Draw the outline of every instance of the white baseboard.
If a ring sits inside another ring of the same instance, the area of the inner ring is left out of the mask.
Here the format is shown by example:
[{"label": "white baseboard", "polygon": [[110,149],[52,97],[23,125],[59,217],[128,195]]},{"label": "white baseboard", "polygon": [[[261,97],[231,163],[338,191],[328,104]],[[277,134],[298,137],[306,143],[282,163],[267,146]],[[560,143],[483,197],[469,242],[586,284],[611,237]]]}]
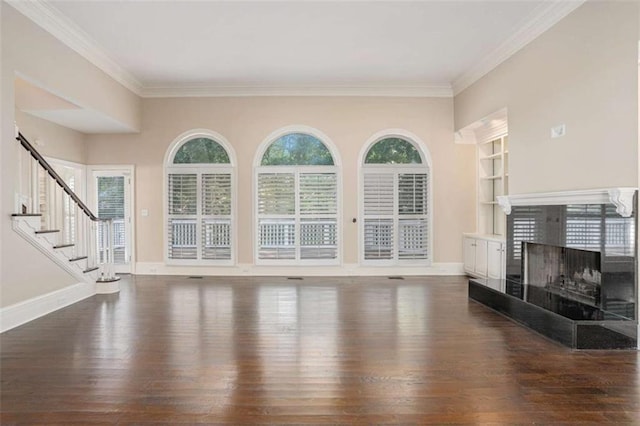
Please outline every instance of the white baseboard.
[{"label": "white baseboard", "polygon": [[173,275],[232,276],[285,276],[289,275],[300,276],[375,276],[398,275],[412,276],[447,275],[464,275],[463,263],[435,263],[428,267],[410,266],[364,266],[357,264],[346,264],[334,266],[318,266],[314,267],[304,266],[263,266],[248,264],[240,264],[233,266],[189,266],[167,265],[161,262],[139,262],[135,264],[136,275]]},{"label": "white baseboard", "polygon": [[4,332],[62,308],[94,295],[96,292],[95,284],[83,282],[21,302],[0,309],[0,332]]}]

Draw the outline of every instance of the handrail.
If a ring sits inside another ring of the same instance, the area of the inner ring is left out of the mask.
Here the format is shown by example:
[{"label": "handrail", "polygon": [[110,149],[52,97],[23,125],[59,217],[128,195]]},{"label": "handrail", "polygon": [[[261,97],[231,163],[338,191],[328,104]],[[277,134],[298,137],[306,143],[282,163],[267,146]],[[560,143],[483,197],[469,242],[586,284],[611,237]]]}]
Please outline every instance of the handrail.
[{"label": "handrail", "polygon": [[54,170],[53,168],[31,144],[27,140],[21,133],[18,133],[17,139],[20,143],[31,155],[48,173],[56,182],[71,198],[92,221],[108,221],[112,219],[103,219],[96,216],[80,199],[75,193]]}]

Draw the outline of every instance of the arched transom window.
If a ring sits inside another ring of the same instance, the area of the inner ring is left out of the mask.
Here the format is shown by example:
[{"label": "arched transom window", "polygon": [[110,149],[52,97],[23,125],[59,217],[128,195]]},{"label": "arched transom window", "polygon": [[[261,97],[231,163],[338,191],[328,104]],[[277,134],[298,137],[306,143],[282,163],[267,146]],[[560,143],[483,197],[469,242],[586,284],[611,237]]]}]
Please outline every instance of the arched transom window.
[{"label": "arched transom window", "polygon": [[339,201],[338,192],[339,178],[334,156],[325,142],[315,135],[304,132],[291,132],[280,136],[268,143],[255,168],[257,234],[256,249],[256,263],[265,264],[336,264],[339,258],[339,238],[338,221]]},{"label": "arched transom window", "polygon": [[416,263],[422,265],[429,264],[431,260],[430,245],[430,169],[427,156],[423,154],[417,144],[405,137],[393,135],[375,138],[365,151],[361,165],[361,189],[360,206],[363,219],[360,224],[361,262],[369,264],[384,264],[388,265]]},{"label": "arched transom window", "polygon": [[228,146],[219,135],[189,135],[177,139],[170,149],[166,166],[167,210],[166,259],[169,264],[232,264],[234,260],[234,185],[235,177]]}]

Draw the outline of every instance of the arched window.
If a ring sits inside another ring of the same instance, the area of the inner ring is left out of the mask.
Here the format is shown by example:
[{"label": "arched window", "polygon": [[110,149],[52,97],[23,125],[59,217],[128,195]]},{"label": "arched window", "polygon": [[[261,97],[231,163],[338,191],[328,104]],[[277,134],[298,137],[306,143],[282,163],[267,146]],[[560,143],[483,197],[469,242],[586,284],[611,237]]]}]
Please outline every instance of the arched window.
[{"label": "arched window", "polygon": [[167,232],[166,237],[166,261],[170,264],[234,264],[235,236],[234,211],[235,171],[232,152],[230,147],[223,137],[212,132],[203,130],[188,132],[176,139],[169,149],[165,163],[166,186],[167,190],[166,207]]},{"label": "arched window", "polygon": [[430,161],[426,149],[421,148],[416,137],[402,131],[380,132],[372,138],[361,155],[361,173],[360,208],[363,219],[360,224],[360,233],[361,261],[366,264],[380,264],[391,265],[410,264],[429,265],[431,261],[430,200],[431,202]]},{"label": "arched window", "polygon": [[296,127],[284,129],[272,135],[263,143],[255,162],[257,236],[255,257],[258,264],[335,264],[339,262],[339,230],[338,223],[339,201],[339,169],[335,153],[331,150],[327,138],[314,129]]}]

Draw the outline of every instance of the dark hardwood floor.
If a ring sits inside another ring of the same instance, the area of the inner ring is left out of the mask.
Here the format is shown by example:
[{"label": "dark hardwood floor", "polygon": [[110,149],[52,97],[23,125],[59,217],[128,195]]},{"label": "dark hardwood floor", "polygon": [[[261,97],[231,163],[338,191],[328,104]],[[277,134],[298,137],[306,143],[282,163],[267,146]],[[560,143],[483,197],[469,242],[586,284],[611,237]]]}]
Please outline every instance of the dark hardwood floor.
[{"label": "dark hardwood floor", "polygon": [[637,351],[570,351],[467,299],[467,280],[463,277],[418,277],[395,280],[384,278],[307,278],[298,281],[281,278],[202,278],[137,276],[123,279],[121,294],[93,297],[1,335],[1,424],[197,424],[293,424],[316,423],[347,424],[640,424],[640,357]]}]

